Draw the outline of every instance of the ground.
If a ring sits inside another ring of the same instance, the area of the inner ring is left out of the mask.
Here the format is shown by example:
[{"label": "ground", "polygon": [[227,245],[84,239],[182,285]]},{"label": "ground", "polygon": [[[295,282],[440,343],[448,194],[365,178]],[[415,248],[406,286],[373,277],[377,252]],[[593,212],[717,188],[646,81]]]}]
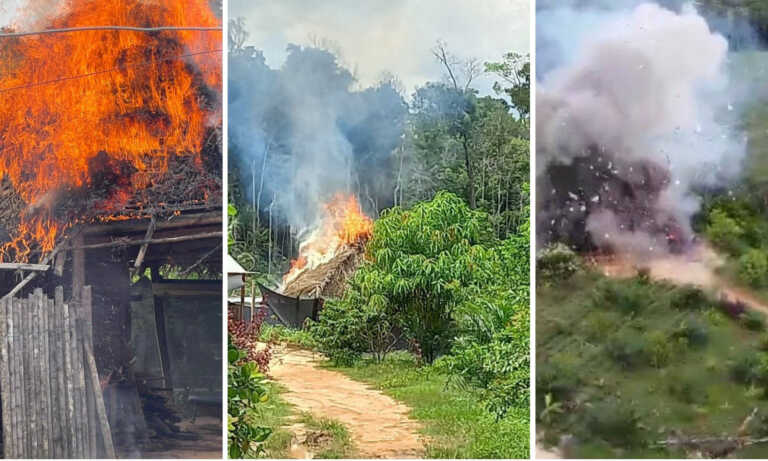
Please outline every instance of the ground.
[{"label": "ground", "polygon": [[[409,408],[384,394],[346,376],[340,372],[321,368],[322,357],[310,351],[279,345],[270,367],[269,376],[286,388],[281,397],[294,406],[296,411],[337,421],[347,428],[351,436],[355,456],[363,458],[419,458],[423,453],[423,437],[419,435],[420,425],[408,417]],[[296,422],[289,428],[294,435],[289,456],[297,458],[313,457],[313,444],[305,423]]]},{"label": "ground", "polygon": [[194,440],[180,439],[169,440],[165,439],[160,443],[153,445],[152,443],[142,451],[142,457],[148,459],[220,459],[222,455],[222,419],[214,417],[203,416],[197,418],[193,424],[189,418],[179,423],[179,427],[183,433],[188,433],[196,436]]}]

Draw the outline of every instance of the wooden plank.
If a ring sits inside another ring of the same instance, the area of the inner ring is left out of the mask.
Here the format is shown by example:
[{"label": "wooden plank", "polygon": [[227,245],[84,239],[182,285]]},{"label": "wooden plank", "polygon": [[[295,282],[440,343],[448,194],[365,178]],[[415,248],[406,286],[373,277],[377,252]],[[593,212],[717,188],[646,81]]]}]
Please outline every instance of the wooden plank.
[{"label": "wooden plank", "polygon": [[101,389],[95,360],[91,349],[86,349],[86,360],[92,385],[97,392],[94,394],[96,403],[96,408],[98,420],[98,425],[104,450],[104,456],[107,458],[116,458],[115,452],[111,435],[111,430],[105,406]]},{"label": "wooden plank", "polygon": [[51,315],[50,300],[47,295],[42,297],[43,337],[43,355],[44,359],[43,370],[43,392],[45,396],[44,407],[44,415],[47,428],[46,432],[47,440],[47,458],[54,458],[54,423],[52,411],[53,402],[53,394],[51,386],[52,382],[51,361],[51,346],[50,342],[51,328],[50,321]]},{"label": "wooden plank", "polygon": [[30,304],[28,298],[21,298],[22,323],[21,332],[23,336],[23,360],[21,364],[24,378],[24,384],[22,390],[24,401],[23,416],[24,414],[24,430],[25,444],[23,456],[28,458],[33,456],[32,445],[31,412],[30,395],[31,382],[30,369],[26,366],[31,362],[30,333],[31,317],[29,308]]},{"label": "wooden plank", "polygon": [[38,403],[39,439],[40,457],[45,458],[50,458],[49,447],[49,435],[50,431],[48,415],[46,406],[48,402],[48,375],[46,372],[48,360],[48,352],[46,348],[46,344],[47,332],[45,326],[45,295],[40,287],[34,292],[35,298],[34,302],[37,315],[37,333],[35,339],[38,351],[38,359],[35,365],[37,370],[38,377],[36,399]]},{"label": "wooden plank", "polygon": [[[89,455],[94,458],[99,457],[97,443],[97,434],[98,430],[97,417],[97,393],[101,393],[97,370],[96,370],[94,361],[94,370],[90,371],[87,352],[93,350],[92,323],[92,295],[90,286],[83,286],[81,297],[81,308],[83,315],[82,321],[84,336],[84,368],[86,388],[87,416],[90,430],[88,434],[89,438]],[[94,386],[94,380],[90,379],[92,372],[96,373]]]},{"label": "wooden plank", "polygon": [[0,263],[0,270],[18,270],[35,271],[39,271],[43,272],[49,270],[51,266],[48,264],[40,264],[18,263]]},{"label": "wooden plank", "polygon": [[31,343],[32,347],[32,361],[28,364],[32,371],[32,386],[29,393],[31,398],[29,400],[32,404],[32,456],[35,458],[43,458],[42,429],[41,413],[40,409],[41,405],[40,398],[40,381],[42,378],[42,373],[40,373],[40,311],[38,301],[38,293],[42,293],[42,288],[37,288],[29,297],[30,304],[29,308],[32,313]]},{"label": "wooden plank", "polygon": [[59,439],[57,445],[59,453],[59,458],[68,458],[70,453],[68,446],[69,437],[68,433],[71,420],[68,417],[68,394],[66,384],[65,349],[65,343],[64,336],[67,330],[64,321],[64,312],[63,287],[57,286],[55,290],[54,301],[55,324],[54,335],[56,347],[54,351],[57,371],[57,379],[56,384],[58,399],[58,403]]},{"label": "wooden plank", "polygon": [[171,237],[145,240],[119,239],[113,241],[79,246],[72,246],[71,249],[91,249],[115,247],[128,246],[137,246],[145,244],[152,244],[175,243],[193,240],[197,240],[211,238],[222,238],[222,231],[215,231],[213,232],[209,232],[175,237]]},{"label": "wooden plank", "polygon": [[10,386],[10,378],[8,328],[8,301],[3,299],[0,303],[0,402],[3,425],[3,453],[4,457],[10,457],[9,451],[12,446],[12,436],[10,424],[11,418],[10,408],[11,403]]},{"label": "wooden plank", "polygon": [[74,384],[74,373],[72,353],[72,342],[73,336],[70,319],[70,310],[68,304],[63,304],[63,308],[62,312],[63,318],[63,324],[62,324],[64,344],[62,348],[65,361],[65,381],[67,400],[67,420],[68,424],[67,453],[67,458],[77,458],[77,448],[75,426],[76,422],[74,409],[75,405]]},{"label": "wooden plank", "polygon": [[144,238],[147,243],[143,243],[140,248],[137,255],[133,268],[130,273],[131,277],[137,274],[140,270],[142,266],[149,244],[148,242],[152,239],[153,234],[155,230],[156,222],[156,217],[153,213]]},{"label": "wooden plank", "polygon": [[159,297],[154,297],[154,303],[155,319],[158,342],[160,350],[161,366],[162,366],[165,383],[165,387],[169,388],[173,388],[173,382],[171,374],[171,367],[168,348],[167,333],[165,322],[165,315],[163,298]]},{"label": "wooden plank", "polygon": [[14,439],[13,457],[18,458],[22,457],[23,437],[22,431],[23,427],[22,419],[23,411],[23,404],[22,400],[23,396],[22,387],[23,383],[21,358],[22,354],[20,331],[20,312],[18,300],[11,298],[7,298],[12,311],[12,321],[13,325],[11,335],[13,339],[13,352],[12,357],[13,361],[14,399],[14,413],[13,417]]},{"label": "wooden plank", "polygon": [[72,329],[74,336],[73,341],[74,381],[76,400],[76,418],[78,430],[77,433],[77,442],[78,446],[77,455],[80,458],[85,458],[87,449],[87,438],[88,424],[86,412],[83,366],[83,333],[81,323],[82,314],[81,305],[74,306],[74,314],[71,318],[72,324]]}]

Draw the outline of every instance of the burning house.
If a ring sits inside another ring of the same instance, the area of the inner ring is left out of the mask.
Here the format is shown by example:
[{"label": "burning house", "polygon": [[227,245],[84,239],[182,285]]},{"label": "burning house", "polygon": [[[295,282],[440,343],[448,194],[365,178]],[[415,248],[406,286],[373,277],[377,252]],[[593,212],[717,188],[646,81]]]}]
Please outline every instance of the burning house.
[{"label": "burning house", "polygon": [[[200,456],[219,456],[221,444],[221,205],[221,22],[206,0],[171,2],[143,0],[111,1],[78,0],[67,2],[40,17],[23,17],[0,36],[0,250],[1,337],[0,388],[4,457],[154,457],[195,442]],[[216,430],[205,433],[193,421],[206,414],[216,418]]]},{"label": "burning house", "polygon": [[290,270],[283,276],[281,285],[274,290],[260,284],[263,303],[268,306],[278,319],[286,325],[297,328],[301,327],[306,318],[316,319],[325,298],[338,298],[343,295],[348,279],[363,262],[365,255],[365,244],[373,232],[373,221],[363,213],[358,201],[353,195],[337,194],[323,206],[323,214],[318,224],[300,241],[298,257],[291,262]]}]

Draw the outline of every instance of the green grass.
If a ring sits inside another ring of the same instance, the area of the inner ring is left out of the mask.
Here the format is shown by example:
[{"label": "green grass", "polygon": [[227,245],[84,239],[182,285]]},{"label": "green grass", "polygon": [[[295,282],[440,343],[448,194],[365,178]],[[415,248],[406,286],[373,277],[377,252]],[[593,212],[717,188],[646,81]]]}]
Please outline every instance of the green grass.
[{"label": "green grass", "polygon": [[353,379],[366,383],[412,408],[411,417],[424,425],[423,433],[429,441],[425,455],[430,458],[529,458],[529,411],[528,407],[512,409],[507,417],[498,421],[482,406],[477,395],[470,390],[447,385],[447,378],[430,367],[420,367],[409,353],[398,352],[391,354],[382,364],[365,360],[352,367],[327,367],[344,373]]},{"label": "green grass", "polygon": [[264,323],[261,328],[260,340],[264,342],[273,342],[286,343],[308,349],[314,349],[315,345],[315,341],[311,336],[308,331],[289,328],[281,325],[271,325]]},{"label": "green grass", "polygon": [[324,440],[320,447],[310,447],[319,449],[314,454],[314,458],[323,459],[341,459],[354,457],[354,446],[349,432],[345,426],[338,421],[329,418],[321,417],[317,417],[307,412],[303,412],[298,421],[304,425],[308,431],[319,433],[329,438],[329,440]]},{"label": "green grass", "polygon": [[[736,435],[741,424],[753,408],[758,408],[758,415],[768,421],[768,407],[763,381],[740,383],[732,376],[736,364],[753,355],[767,359],[759,348],[761,334],[722,314],[709,297],[683,297],[688,291],[667,284],[628,280],[609,280],[595,273],[585,272],[552,287],[539,287],[537,291],[537,414],[545,445],[556,445],[562,435],[572,435],[575,440],[572,457],[686,457],[684,452],[654,447],[654,443],[678,432],[691,436]],[[768,436],[768,424],[761,421],[749,429],[752,436]],[[561,409],[543,417],[547,393]],[[734,452],[735,457],[753,456],[756,449]],[[764,444],[759,452],[766,458],[768,448]],[[681,304],[681,298],[695,301]]]},{"label": "green grass", "polygon": [[267,383],[268,397],[266,401],[254,410],[252,416],[258,425],[272,429],[272,433],[266,441],[263,446],[267,458],[273,458],[278,459],[286,457],[289,451],[293,434],[284,428],[293,411],[293,407],[279,396],[286,390],[280,385],[275,383]]}]

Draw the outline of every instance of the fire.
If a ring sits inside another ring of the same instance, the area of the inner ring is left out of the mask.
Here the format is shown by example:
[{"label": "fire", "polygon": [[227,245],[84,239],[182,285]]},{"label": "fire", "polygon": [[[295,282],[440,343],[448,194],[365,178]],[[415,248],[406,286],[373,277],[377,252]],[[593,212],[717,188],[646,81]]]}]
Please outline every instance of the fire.
[{"label": "fire", "polygon": [[373,233],[373,221],[362,212],[360,205],[355,196],[351,195],[336,194],[333,199],[323,206],[323,217],[320,224],[300,245],[298,258],[291,262],[291,266],[283,279],[283,286],[287,285],[305,270],[310,270],[329,261],[346,245],[352,245],[367,241]]},{"label": "fire", "polygon": [[[18,218],[17,228],[7,229],[13,240],[0,248],[0,259],[24,260],[33,246],[46,253],[54,247],[57,235],[79,217],[62,218],[56,198],[98,188],[98,211],[90,210],[94,219],[103,219],[117,210],[136,192],[151,183],[151,177],[166,173],[170,158],[191,157],[198,168],[202,168],[201,154],[208,130],[221,119],[220,105],[211,103],[221,91],[221,31],[171,31],[145,32],[100,30],[38,35],[0,39],[0,178],[7,178],[26,207]],[[210,8],[208,0],[161,1],[157,0],[65,0],[53,15],[26,29],[37,30],[95,26],[133,26],[138,27],[183,26],[219,27],[221,22]],[[35,0],[29,0],[29,11],[34,11]]]}]

